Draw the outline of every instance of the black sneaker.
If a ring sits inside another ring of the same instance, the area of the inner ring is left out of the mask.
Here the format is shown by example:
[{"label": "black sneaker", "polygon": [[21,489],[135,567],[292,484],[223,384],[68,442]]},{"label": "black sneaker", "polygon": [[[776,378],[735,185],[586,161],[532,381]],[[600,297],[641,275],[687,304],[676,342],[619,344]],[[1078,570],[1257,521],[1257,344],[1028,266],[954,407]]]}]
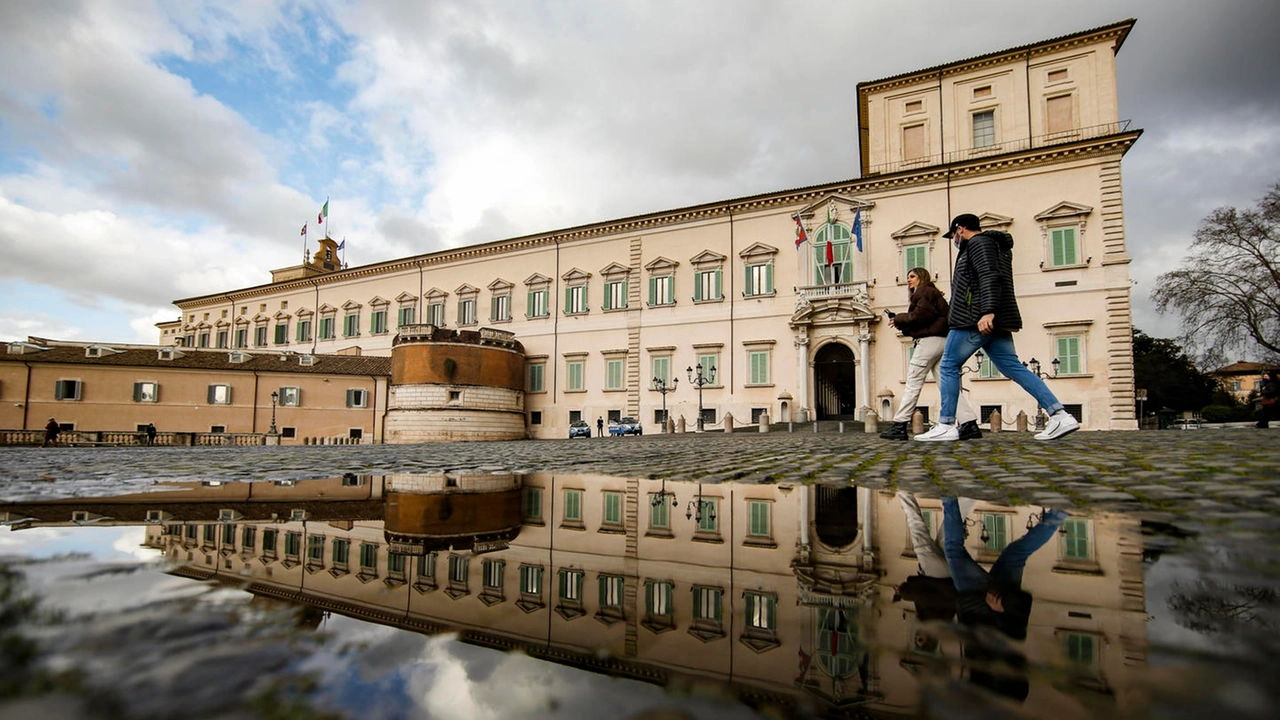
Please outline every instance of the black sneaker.
[{"label": "black sneaker", "polygon": [[894,422],[890,427],[879,433],[879,438],[890,440],[900,440],[904,441],[908,439],[908,424],[905,422]]},{"label": "black sneaker", "polygon": [[959,426],[959,440],[981,439],[982,433],[976,421],[969,421]]}]

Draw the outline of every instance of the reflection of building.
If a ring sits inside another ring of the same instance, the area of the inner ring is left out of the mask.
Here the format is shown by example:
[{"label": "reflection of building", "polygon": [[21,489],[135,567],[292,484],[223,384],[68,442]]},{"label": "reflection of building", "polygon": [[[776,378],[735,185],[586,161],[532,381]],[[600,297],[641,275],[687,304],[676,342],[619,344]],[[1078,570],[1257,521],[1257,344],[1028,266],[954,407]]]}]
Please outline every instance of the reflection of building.
[{"label": "reflection of building", "polygon": [[[1135,429],[1129,281],[1120,159],[1141,134],[1119,118],[1114,58],[1134,23],[1124,22],[858,85],[857,131],[861,153],[860,178],[697,205],[342,269],[334,262],[328,238],[310,263],[275,271],[271,283],[177,300],[178,319],[160,324],[160,343],[279,352],[389,354],[399,328],[423,325],[460,329],[499,328],[513,333],[526,352],[521,381],[527,394],[522,418],[533,437],[565,437],[573,420],[632,416],[656,425],[664,408],[692,423],[700,411],[713,427],[731,414],[737,424],[812,419],[859,419],[870,409],[884,417],[903,388],[911,345],[880,321],[883,308],[905,308],[907,270],[925,266],[948,292],[954,249],[942,236],[953,213],[974,212],[984,224],[1016,235],[1015,271],[1025,325],[1018,349],[1047,368],[1059,361],[1054,390],[1089,429]],[[985,418],[995,409],[1010,421],[1020,412],[1035,415],[1034,402],[986,364],[970,382],[971,400]],[[695,394],[687,384],[668,398],[652,389],[652,378],[671,380],[697,365],[717,370],[714,383]],[[936,413],[936,400],[926,391],[922,411]]]},{"label": "reflection of building", "polygon": [[[745,702],[789,707],[815,705],[827,714],[854,714],[861,708],[892,714],[916,714],[921,685],[912,637],[918,626],[912,604],[893,600],[894,588],[916,569],[901,510],[892,494],[854,487],[725,484],[699,485],[591,476],[443,475],[344,478],[281,484],[186,485],[185,490],[107,499],[0,505],[7,521],[25,518],[20,527],[70,523],[77,512],[83,521],[151,523],[146,542],[175,563],[174,574],[222,580],[253,593],[420,632],[456,631],[465,642],[524,652],[549,661],[666,684],[727,683]],[[1133,705],[1133,672],[1145,663],[1141,541],[1137,520],[1121,517],[1076,518],[1028,564],[1023,585],[1035,598],[1025,651],[1032,663],[1056,669],[1036,674],[1028,702],[1086,716],[1094,705],[1122,710]],[[980,562],[1035,522],[1038,509],[977,505],[969,545]],[[964,669],[954,639],[945,639],[926,660],[960,675]],[[940,524],[937,501],[923,500],[926,516]]]}]

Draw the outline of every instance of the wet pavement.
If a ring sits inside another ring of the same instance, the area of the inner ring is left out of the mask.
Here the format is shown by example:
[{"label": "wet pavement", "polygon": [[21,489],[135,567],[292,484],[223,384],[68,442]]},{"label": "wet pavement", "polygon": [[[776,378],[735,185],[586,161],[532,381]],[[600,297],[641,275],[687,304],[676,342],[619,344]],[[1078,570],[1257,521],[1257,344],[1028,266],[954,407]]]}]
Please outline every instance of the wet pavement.
[{"label": "wet pavement", "polygon": [[[1078,434],[1047,444],[1015,432],[944,445],[892,442],[865,435],[797,431],[400,446],[0,449],[1,589],[0,717],[597,717],[606,702],[612,717],[1204,717],[1272,717],[1280,703],[1275,667],[1280,655],[1280,432],[1239,429]],[[980,592],[949,576],[962,561],[957,546],[976,561],[1007,606],[992,615]],[[1034,542],[1016,584],[1002,576]],[[942,497],[964,497],[952,519]]]}]

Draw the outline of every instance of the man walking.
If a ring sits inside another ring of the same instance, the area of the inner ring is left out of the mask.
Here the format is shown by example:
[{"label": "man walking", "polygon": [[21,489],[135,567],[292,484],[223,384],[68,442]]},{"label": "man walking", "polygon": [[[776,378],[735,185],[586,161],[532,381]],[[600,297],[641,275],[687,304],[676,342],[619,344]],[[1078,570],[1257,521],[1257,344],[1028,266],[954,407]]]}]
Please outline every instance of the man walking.
[{"label": "man walking", "polygon": [[949,315],[950,329],[939,368],[941,403],[939,423],[927,432],[914,437],[920,441],[957,441],[960,435],[955,423],[960,383],[960,368],[977,350],[982,349],[996,369],[1027,391],[1050,416],[1044,430],[1034,436],[1039,440],[1052,440],[1076,431],[1080,424],[1062,405],[1039,376],[1029,370],[1018,360],[1011,333],[1021,329],[1022,322],[1015,295],[1012,266],[1013,238],[1009,233],[994,230],[982,231],[977,215],[966,213],[955,217],[944,237],[952,240],[958,249],[953,275],[952,298]]}]

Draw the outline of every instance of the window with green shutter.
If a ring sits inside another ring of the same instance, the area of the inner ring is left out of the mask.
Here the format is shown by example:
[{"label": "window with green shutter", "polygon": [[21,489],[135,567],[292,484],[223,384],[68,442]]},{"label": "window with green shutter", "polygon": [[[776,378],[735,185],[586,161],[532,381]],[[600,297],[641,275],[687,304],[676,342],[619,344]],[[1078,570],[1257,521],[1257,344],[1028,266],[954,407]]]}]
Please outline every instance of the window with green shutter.
[{"label": "window with green shutter", "polygon": [[763,385],[770,383],[769,360],[769,351],[753,351],[748,353],[750,372],[749,384],[756,385]]},{"label": "window with green shutter", "polygon": [[296,332],[295,336],[297,342],[309,342],[311,339],[311,320],[299,320],[296,324]]},{"label": "window with green shutter", "polygon": [[662,357],[655,357],[651,359],[652,378],[660,380],[665,387],[672,387],[671,364],[671,358],[664,356]]},{"label": "window with green shutter", "polygon": [[702,373],[704,378],[720,377],[718,366],[718,362],[719,354],[714,354],[697,355],[697,364],[702,366]]},{"label": "window with green shutter", "polygon": [[695,276],[694,302],[722,300],[722,269],[698,271]]},{"label": "window with green shutter", "polygon": [[1067,228],[1055,228],[1051,232],[1052,255],[1051,253],[1052,266],[1059,267],[1079,264],[1076,237],[1076,228],[1071,227]]},{"label": "window with green shutter", "polygon": [[624,309],[628,306],[627,299],[627,282],[624,280],[605,282],[605,291],[603,307],[605,310]]},{"label": "window with green shutter", "polygon": [[520,590],[523,595],[537,597],[542,595],[542,590],[543,568],[538,566],[522,565],[520,568]]},{"label": "window with green shutter", "polygon": [[320,318],[318,329],[319,331],[318,335],[320,340],[328,340],[334,338],[334,318],[330,316]]},{"label": "window with green shutter", "polygon": [[649,280],[649,305],[653,306],[670,305],[675,303],[674,286],[674,276],[670,275],[651,277]]},{"label": "window with green shutter", "polygon": [[904,284],[910,271],[918,267],[928,269],[928,247],[924,244],[917,245],[905,246],[903,250],[905,265],[902,276]]},{"label": "window with green shutter", "polygon": [[345,315],[344,320],[344,337],[353,337],[359,335],[359,315],[356,313]]},{"label": "window with green shutter", "polygon": [[744,295],[748,297],[770,295],[774,292],[773,277],[773,262],[757,264],[746,265],[745,291]]},{"label": "window with green shutter", "polygon": [[350,541],[347,539],[337,538],[332,541],[332,562],[336,565],[340,565],[345,566],[349,561],[349,557]]},{"label": "window with green shutter", "polygon": [[526,316],[530,318],[547,317],[549,314],[549,306],[548,299],[549,293],[547,289],[539,289],[535,290],[529,290],[527,298],[527,309]]},{"label": "window with green shutter", "polygon": [[416,308],[413,306],[401,306],[398,311],[398,326],[401,327],[415,324],[415,312]]},{"label": "window with green shutter", "polygon": [[650,496],[651,513],[650,520],[650,529],[665,530],[670,530],[670,505],[666,500],[666,496],[659,497],[656,493]]},{"label": "window with green shutter", "polygon": [[620,359],[611,359],[606,361],[606,390],[619,390],[624,389],[624,362]]},{"label": "window with green shutter", "polygon": [[1056,337],[1056,359],[1060,361],[1058,372],[1063,375],[1074,375],[1081,374],[1083,369],[1080,354],[1081,338],[1077,336]]},{"label": "window with green shutter", "polygon": [[763,500],[748,500],[749,520],[748,535],[760,538],[771,537],[771,503]]},{"label": "window with green shutter", "polygon": [[1008,544],[1008,517],[1001,514],[984,513],[983,518],[983,526],[989,538],[985,541],[985,550],[992,552],[998,552],[1004,549]]},{"label": "window with green shutter", "polygon": [[545,363],[535,363],[528,366],[528,392],[545,392]]},{"label": "window with green shutter", "polygon": [[532,487],[525,487],[522,493],[522,506],[523,518],[527,521],[534,521],[541,522],[542,518],[542,488]]},{"label": "window with green shutter", "polygon": [[583,491],[576,489],[569,489],[565,491],[565,498],[564,519],[568,522],[576,522],[580,523],[582,520],[582,503]]},{"label": "window with green shutter", "polygon": [[569,361],[566,368],[567,372],[566,390],[571,391],[579,391],[584,390],[584,361]]},{"label": "window with green shutter", "polygon": [[776,628],[776,596],[769,594],[751,591],[747,591],[744,595],[746,610],[746,624],[749,629],[769,632],[773,632]]},{"label": "window with green shutter", "polygon": [[582,591],[584,576],[583,571],[571,570],[561,570],[559,574],[559,597],[561,601],[574,602],[580,602],[582,599]]},{"label": "window with green shutter", "polygon": [[274,330],[274,344],[278,345],[287,344],[287,334],[288,326],[287,322],[276,324]]},{"label": "window with green shutter", "polygon": [[361,543],[360,552],[360,567],[363,569],[376,569],[377,565],[378,545],[367,543]]},{"label": "window with green shutter", "polygon": [[623,497],[621,492],[605,491],[603,494],[603,522],[606,525],[617,526],[622,526],[622,511]]},{"label": "window with green shutter", "polygon": [[323,562],[324,548],[324,537],[316,535],[309,535],[307,538],[307,558],[310,564],[317,564]]},{"label": "window with green shutter", "polygon": [[382,334],[388,332],[387,323],[387,311],[384,309],[371,311],[370,322],[370,332],[373,334]]},{"label": "window with green shutter", "polygon": [[565,314],[574,314],[585,313],[588,311],[587,292],[587,286],[583,285],[579,285],[566,288],[565,303]]},{"label": "window with green shutter", "polygon": [[1088,521],[1083,519],[1067,519],[1062,526],[1062,530],[1065,534],[1063,538],[1063,552],[1065,558],[1076,560],[1087,560],[1091,559],[1089,543]]},{"label": "window with green shutter", "polygon": [[722,619],[722,601],[723,593],[722,589],[696,586],[692,588],[693,596],[693,618],[695,622],[719,625]]}]

